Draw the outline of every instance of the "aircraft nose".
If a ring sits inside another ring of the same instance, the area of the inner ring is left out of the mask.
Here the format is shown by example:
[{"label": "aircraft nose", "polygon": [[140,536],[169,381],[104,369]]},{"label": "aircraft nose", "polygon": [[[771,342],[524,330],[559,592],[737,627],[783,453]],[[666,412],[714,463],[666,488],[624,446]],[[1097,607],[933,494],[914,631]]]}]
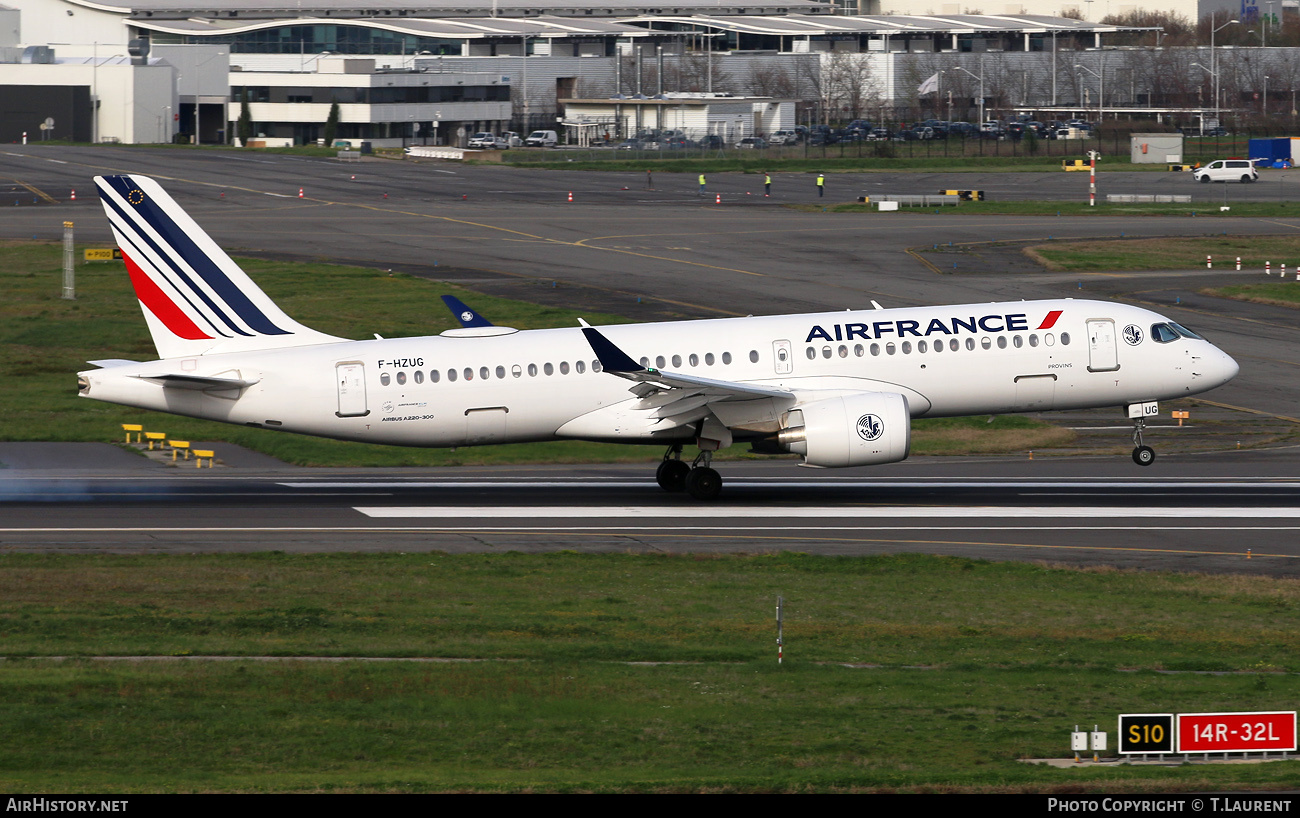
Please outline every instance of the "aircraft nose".
[{"label": "aircraft nose", "polygon": [[1216,363],[1214,368],[1215,374],[1219,384],[1224,384],[1236,377],[1240,370],[1239,365],[1231,356],[1219,349],[1218,353],[1219,359]]}]

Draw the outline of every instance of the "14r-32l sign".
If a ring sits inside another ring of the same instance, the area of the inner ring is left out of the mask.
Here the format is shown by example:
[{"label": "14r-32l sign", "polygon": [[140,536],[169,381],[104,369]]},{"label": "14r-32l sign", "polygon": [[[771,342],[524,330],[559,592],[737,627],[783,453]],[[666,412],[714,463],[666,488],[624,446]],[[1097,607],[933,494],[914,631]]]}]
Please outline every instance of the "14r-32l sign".
[{"label": "14r-32l sign", "polygon": [[1178,753],[1197,752],[1296,751],[1296,711],[1280,712],[1257,712],[1178,714],[1177,719]]}]

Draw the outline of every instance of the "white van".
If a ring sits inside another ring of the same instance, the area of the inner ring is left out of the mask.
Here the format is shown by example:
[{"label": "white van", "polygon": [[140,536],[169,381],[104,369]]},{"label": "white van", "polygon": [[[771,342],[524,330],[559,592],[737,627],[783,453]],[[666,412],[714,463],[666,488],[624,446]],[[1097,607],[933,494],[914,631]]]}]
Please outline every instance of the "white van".
[{"label": "white van", "polygon": [[553,130],[536,130],[529,134],[524,143],[526,147],[555,147],[558,143],[557,133]]},{"label": "white van", "polygon": [[1259,177],[1252,161],[1245,159],[1227,159],[1214,161],[1203,167],[1196,169],[1193,173],[1195,179],[1200,182],[1207,183],[1214,181],[1220,181],[1224,182],[1237,181],[1244,183],[1255,182]]}]

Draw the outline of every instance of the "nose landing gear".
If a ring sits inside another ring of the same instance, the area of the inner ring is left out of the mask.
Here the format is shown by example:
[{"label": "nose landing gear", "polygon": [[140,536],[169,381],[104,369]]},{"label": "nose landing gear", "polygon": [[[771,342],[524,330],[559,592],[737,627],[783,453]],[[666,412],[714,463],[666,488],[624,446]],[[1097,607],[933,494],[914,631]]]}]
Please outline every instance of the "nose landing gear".
[{"label": "nose landing gear", "polygon": [[1134,418],[1133,440],[1135,447],[1132,453],[1132,457],[1135,463],[1141,466],[1148,466],[1152,464],[1155,458],[1155,453],[1153,449],[1143,444],[1143,431],[1147,422],[1144,417]]}]

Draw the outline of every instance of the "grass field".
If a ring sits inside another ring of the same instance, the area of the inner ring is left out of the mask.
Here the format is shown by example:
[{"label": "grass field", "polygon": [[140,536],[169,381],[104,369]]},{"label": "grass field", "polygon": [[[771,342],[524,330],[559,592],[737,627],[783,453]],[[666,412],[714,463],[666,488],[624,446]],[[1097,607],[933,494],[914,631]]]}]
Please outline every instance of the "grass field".
[{"label": "grass field", "polygon": [[[1086,570],[922,556],[843,558],[791,555],[680,556],[483,554],[75,556],[0,554],[0,626],[8,658],[0,663],[0,722],[6,726],[0,786],[26,792],[235,791],[1007,791],[1112,792],[1250,789],[1293,786],[1298,762],[1205,767],[1062,770],[1023,764],[1023,758],[1068,757],[1068,733],[1077,723],[1113,731],[1117,713],[1292,709],[1300,688],[1300,584],[1293,580]],[[438,662],[59,661],[21,656],[360,656],[452,659]],[[775,596],[785,596],[785,664],[775,664]]]},{"label": "grass field", "polygon": [[[561,442],[448,449],[421,449],[331,441],[154,413],[77,398],[74,373],[87,367],[86,361],[107,358],[152,360],[157,357],[126,274],[119,263],[77,265],[77,301],[61,300],[61,248],[52,244],[0,243],[0,283],[6,298],[0,317],[0,374],[6,378],[0,418],[0,439],[16,441],[117,441],[121,423],[138,423],[181,439],[231,442],[304,466],[431,466],[488,463],[653,461],[661,457],[662,448],[577,442]],[[477,294],[460,287],[364,268],[240,259],[240,263],[286,312],[311,327],[343,337],[367,337],[376,331],[385,337],[432,335],[455,325],[437,296],[455,294],[499,324],[524,328],[575,326],[580,313]],[[987,423],[985,418],[961,421],[919,421],[916,426],[916,451],[936,454],[1023,450],[1069,439],[1069,433],[1038,421],[1011,416]],[[621,316],[581,312],[593,324],[625,322]],[[725,457],[745,457],[739,446]]]},{"label": "grass field", "polygon": [[1100,200],[1095,206],[1089,206],[1084,189],[1078,201],[965,201],[956,206],[918,207],[901,207],[898,212],[880,213],[876,203],[792,204],[788,208],[807,212],[872,213],[887,218],[896,217],[900,214],[926,216],[938,214],[1042,216],[1046,217],[1069,216],[1135,217],[1154,216],[1197,218],[1205,216],[1251,218],[1294,218],[1300,215],[1300,203],[1268,202],[1231,202],[1229,211],[1221,212],[1218,204],[1202,203],[1175,204],[1171,203],[1108,203]]},{"label": "grass field", "polygon": [[[1292,277],[1288,280],[1281,280],[1279,275],[1279,279],[1262,283],[1205,289],[1203,293],[1214,296],[1294,308],[1300,306],[1300,283]],[[1290,268],[1300,273],[1300,259],[1296,267]]]},{"label": "grass field", "polygon": [[1242,236],[1226,236],[1062,241],[1040,244],[1027,248],[1026,252],[1049,269],[1073,272],[1140,270],[1205,269],[1208,255],[1217,269],[1235,270],[1236,259],[1241,258],[1242,269],[1254,271],[1262,275],[1266,262],[1271,262],[1275,272],[1283,262],[1290,268],[1300,263],[1300,236]]}]

